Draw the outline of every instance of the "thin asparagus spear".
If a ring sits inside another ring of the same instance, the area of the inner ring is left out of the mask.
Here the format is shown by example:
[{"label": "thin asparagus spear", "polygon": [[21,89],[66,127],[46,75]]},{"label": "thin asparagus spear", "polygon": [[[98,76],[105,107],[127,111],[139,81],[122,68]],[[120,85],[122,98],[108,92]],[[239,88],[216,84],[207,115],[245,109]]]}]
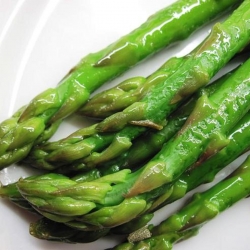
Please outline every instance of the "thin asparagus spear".
[{"label": "thin asparagus spear", "polygon": [[[146,22],[136,29],[102,50],[98,52],[90,54],[83,58],[62,80],[57,87],[48,89],[37,96],[29,103],[23,111],[15,114],[10,118],[4,121],[0,125],[0,168],[3,168],[26,157],[32,146],[48,140],[57,129],[62,119],[66,117],[77,110],[86,103],[91,93],[107,81],[117,76],[151,54],[154,53],[172,43],[186,38],[196,29],[219,14],[241,1],[233,0],[224,0],[219,3],[214,0],[199,1],[193,0],[187,2],[184,0],[179,0],[173,4],[159,11],[150,17]],[[189,11],[183,11],[186,7]]]},{"label": "thin asparagus spear", "polygon": [[[154,158],[144,167],[133,173],[129,170],[125,169],[116,173],[102,177],[94,181],[90,182],[77,183],[72,180],[67,180],[63,189],[59,186],[63,184],[63,179],[59,184],[44,180],[31,180],[23,179],[18,182],[17,186],[23,197],[29,201],[38,212],[43,213],[49,213],[55,215],[56,219],[63,215],[65,222],[77,220],[98,226],[109,227],[113,227],[131,220],[141,214],[151,206],[152,200],[163,194],[166,190],[165,185],[171,184],[186,168],[198,160],[202,153],[211,155],[216,153],[228,144],[230,140],[225,137],[235,125],[250,108],[250,96],[249,73],[250,59],[232,74],[209,99],[205,95],[201,97],[186,124],[174,140],[170,140],[159,154],[157,159],[164,159],[164,162],[170,163],[175,163],[183,159],[185,164],[174,164],[167,174],[163,171],[153,171],[153,182],[149,182],[146,177],[141,184],[142,189],[136,190],[133,189],[142,174],[148,171],[148,166],[156,163],[156,158]],[[188,153],[180,156],[184,151],[178,151],[179,145],[185,146]],[[131,185],[133,193],[135,190],[138,195],[131,195]],[[197,139],[197,134],[193,131],[199,131]],[[169,150],[170,154],[166,151],[166,147]],[[197,116],[197,110],[201,115]],[[237,110],[233,109],[237,105]],[[147,177],[152,177],[148,173]],[[148,185],[143,185],[145,181]]]},{"label": "thin asparagus spear", "polygon": [[[246,197],[250,194],[250,156],[248,156],[246,160],[242,163],[240,167],[225,179],[203,193],[198,193],[194,195],[192,200],[184,207],[156,226],[150,226],[148,229],[151,235],[150,238],[143,240],[140,235],[137,243],[136,235],[129,236],[135,242],[126,243],[112,249],[120,250],[125,249],[133,250],[140,249],[140,245],[144,247],[143,249],[160,249],[156,247],[160,244],[165,244],[169,239],[169,235],[176,233],[187,233],[191,230],[199,229],[199,228],[210,220],[216,217],[217,215],[230,207],[240,200]],[[167,247],[162,249],[172,249]]]},{"label": "thin asparagus spear", "polygon": [[[238,52],[242,50],[249,42],[250,30],[247,24],[250,17],[248,5],[250,5],[249,1],[245,1],[224,23],[215,25],[209,37],[194,50],[191,55],[176,72],[169,77],[152,88],[142,100],[131,105],[122,112],[118,112],[92,127],[92,131],[95,135],[93,141],[91,136],[82,142],[81,130],[63,143],[58,143],[48,144],[43,147],[39,147],[32,152],[27,160],[28,164],[49,169],[53,169],[57,166],[67,165],[73,162],[73,166],[77,169],[80,168],[84,169],[88,168],[92,168],[113,158],[128,150],[131,145],[133,140],[148,129],[152,128],[161,130],[166,122],[166,117],[184,101],[189,96],[203,86],[207,84],[217,71],[221,68]],[[113,131],[113,141],[105,140],[105,145],[93,142],[98,138],[98,142],[104,136],[111,136]]]},{"label": "thin asparagus spear", "polygon": [[[249,195],[250,188],[248,178],[249,178],[250,162],[250,155],[248,155],[246,159],[241,166],[228,177],[223,181],[219,183],[207,191],[201,194],[194,195],[193,201],[189,205],[183,209],[181,209],[180,216],[185,214],[185,210],[191,212],[191,210],[198,212],[200,216],[194,216],[190,214],[186,213],[187,216],[185,220],[178,220],[183,223],[182,225],[172,224],[172,226],[170,221],[173,219],[177,221],[178,219],[176,215],[170,216],[173,218],[168,220],[168,222],[164,222],[152,229],[153,234],[156,235],[166,232],[165,229],[184,230],[191,228],[195,226],[199,226],[208,220],[213,218],[218,213],[231,206],[236,202],[241,199]],[[200,210],[199,211],[195,209],[196,204],[199,205]],[[202,201],[204,203],[199,203]],[[174,227],[177,226],[178,229]],[[208,202],[211,201],[211,204]],[[212,212],[212,214],[208,212]]]}]

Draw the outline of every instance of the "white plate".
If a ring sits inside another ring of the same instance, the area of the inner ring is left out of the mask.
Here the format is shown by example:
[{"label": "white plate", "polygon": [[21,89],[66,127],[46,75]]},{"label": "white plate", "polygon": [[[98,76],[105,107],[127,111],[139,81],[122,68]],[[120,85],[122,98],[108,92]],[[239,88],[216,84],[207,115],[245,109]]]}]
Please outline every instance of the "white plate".
[{"label": "white plate", "polygon": [[[173,0],[166,1],[132,0],[121,1],[109,0],[73,0],[69,1],[65,0],[22,0],[16,1],[0,0],[0,7],[0,103],[0,121],[6,119],[17,109],[31,100],[35,95],[48,88],[57,84],[68,71],[74,65],[86,54],[97,51],[126,34],[143,22],[149,15],[175,1]],[[211,249],[244,250],[249,249],[248,233],[250,229],[250,203],[247,199],[240,202],[203,227],[199,235],[174,246],[175,250]],[[29,235],[29,223],[33,221],[35,217],[1,199],[0,204],[0,221],[1,225],[0,232],[0,249],[8,250],[47,249],[73,249],[98,250],[113,246],[116,242],[115,238],[102,239],[90,244],[80,244],[72,245],[48,242],[36,239]],[[107,84],[98,91],[113,85],[128,77],[142,75],[147,76],[156,69],[166,60],[173,55],[187,53],[208,34],[211,24],[198,31],[184,42],[167,49],[134,68],[117,79]],[[18,178],[27,176],[35,172],[14,165],[0,171],[0,181],[5,184],[18,180]],[[60,138],[69,134],[84,124],[89,124],[83,119],[74,117],[66,120],[53,139]],[[153,222],[157,223],[179,207],[182,202],[177,202],[158,212]],[[222,177],[226,172],[221,173],[218,178]]]}]

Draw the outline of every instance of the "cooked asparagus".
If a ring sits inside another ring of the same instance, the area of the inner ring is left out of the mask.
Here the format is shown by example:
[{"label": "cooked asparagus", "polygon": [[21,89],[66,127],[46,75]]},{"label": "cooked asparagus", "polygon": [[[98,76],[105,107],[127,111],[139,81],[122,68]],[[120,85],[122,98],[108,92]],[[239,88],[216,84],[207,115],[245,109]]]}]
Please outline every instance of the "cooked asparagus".
[{"label": "cooked asparagus", "polygon": [[[4,121],[0,125],[0,168],[3,168],[26,157],[33,145],[39,144],[49,139],[57,129],[60,124],[61,120],[76,111],[87,102],[91,93],[107,81],[119,75],[143,59],[172,43],[184,39],[188,36],[196,29],[206,22],[210,20],[239,2],[235,0],[224,0],[219,3],[214,0],[199,1],[195,0],[190,1],[178,0],[178,1],[154,14],[143,24],[139,27],[112,44],[97,52],[86,56],[62,79],[57,87],[48,89],[36,96],[28,105],[17,112],[10,118]],[[188,8],[189,11],[183,12],[183,8]]]},{"label": "cooked asparagus", "polygon": [[[210,36],[206,39],[192,52],[187,56],[188,58],[174,73],[152,88],[142,100],[134,103],[121,112],[116,113],[90,128],[85,128],[73,134],[64,140],[60,140],[59,142],[49,143],[34,149],[26,160],[27,164],[32,165],[39,168],[43,168],[52,170],[58,167],[71,164],[73,169],[89,169],[112,159],[116,157],[130,148],[134,139],[150,128],[161,130],[166,122],[166,118],[171,113],[189,96],[202,87],[209,83],[211,79],[235,54],[243,49],[249,43],[250,30],[248,26],[249,16],[249,2],[245,1],[226,21],[221,24],[216,24],[213,28]],[[93,135],[84,139],[86,132]]]}]

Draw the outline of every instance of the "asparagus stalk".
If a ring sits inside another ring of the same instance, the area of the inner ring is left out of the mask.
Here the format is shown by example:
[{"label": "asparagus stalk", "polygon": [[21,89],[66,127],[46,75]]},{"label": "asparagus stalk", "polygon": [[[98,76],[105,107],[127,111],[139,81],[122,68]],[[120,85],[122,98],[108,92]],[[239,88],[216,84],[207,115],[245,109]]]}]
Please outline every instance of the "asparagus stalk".
[{"label": "asparagus stalk", "polygon": [[[199,1],[195,0],[187,2],[183,0],[179,0],[173,4],[159,11],[153,15],[144,23],[139,27],[112,44],[98,52],[90,54],[85,57],[62,79],[57,87],[48,89],[37,96],[22,110],[19,111],[10,118],[4,121],[0,125],[0,168],[3,168],[24,158],[29,152],[32,146],[48,140],[57,129],[62,119],[66,117],[77,110],[86,103],[91,93],[107,81],[119,75],[143,59],[172,43],[186,38],[196,29],[206,22],[210,20],[239,2],[235,0],[228,1],[224,0],[219,3],[214,0]],[[189,11],[183,11],[186,7]]]},{"label": "asparagus stalk", "polygon": [[93,97],[80,109],[79,113],[86,116],[97,118],[105,118],[117,112],[121,111],[135,102],[143,98],[149,90],[151,88],[161,82],[162,80],[167,78],[175,72],[188,58],[188,57],[177,58],[173,57],[165,63],[155,72],[148,77],[133,77],[126,80],[122,82],[115,87],[104,91],[104,92],[99,93]]},{"label": "asparagus stalk", "polygon": [[213,181],[217,173],[246,151],[249,150],[250,146],[248,142],[249,138],[249,129],[250,116],[249,111],[241,121],[237,124],[228,138],[230,139],[230,143],[224,148],[216,154],[211,157],[203,162],[198,162],[192,167],[182,174],[178,179],[172,186],[172,194],[167,196],[164,194],[156,199],[148,211],[151,212],[177,200],[183,197],[190,191],[203,184],[209,183]]},{"label": "asparagus stalk", "polygon": [[[47,213],[55,215],[56,219],[63,217],[63,221],[67,222],[76,220],[102,227],[113,227],[131,220],[137,217],[150,207],[154,199],[165,193],[167,185],[176,180],[178,176],[199,159],[202,153],[211,155],[219,151],[228,144],[230,140],[225,137],[229,132],[250,108],[250,96],[249,73],[250,59],[232,74],[209,99],[205,95],[201,97],[186,123],[176,137],[164,146],[160,153],[150,161],[145,166],[133,173],[129,170],[125,169],[116,173],[102,177],[94,181],[90,182],[77,183],[72,180],[67,180],[64,187],[61,187],[63,180],[59,184],[44,180],[31,180],[23,179],[18,182],[17,186],[23,197],[29,201],[37,211],[43,214]],[[168,169],[162,169],[160,172],[154,169],[150,171],[149,166],[155,165],[159,168],[159,160],[161,164],[168,163]],[[143,176],[138,189],[133,189]],[[145,178],[144,172],[148,172]],[[198,110],[200,115],[196,116]],[[180,145],[182,146],[181,151],[179,149]],[[237,105],[237,110],[233,109]],[[172,167],[169,163],[173,163]],[[149,182],[147,178],[151,178]],[[200,133],[193,133],[196,131]]]},{"label": "asparagus stalk", "polygon": [[39,147],[32,152],[26,160],[28,164],[41,168],[52,169],[73,163],[73,168],[79,169],[85,169],[94,168],[96,165],[101,164],[114,158],[126,151],[131,147],[133,140],[150,128],[161,130],[166,122],[166,117],[171,113],[189,96],[202,87],[209,83],[212,77],[238,52],[248,44],[249,40],[250,30],[247,24],[250,17],[248,5],[250,5],[248,1],[245,1],[224,23],[215,25],[212,30],[211,35],[193,51],[179,68],[174,73],[151,88],[142,100],[131,105],[123,111],[110,116],[90,129],[94,135],[83,140],[82,138],[86,132],[86,129],[81,130],[69,137],[68,139]]},{"label": "asparagus stalk", "polygon": [[58,241],[68,243],[86,243],[94,241],[101,237],[106,235],[109,230],[110,229],[100,229],[93,232],[94,231],[84,231],[75,229],[71,227],[69,227],[61,223],[59,223],[49,220],[45,218],[42,218],[35,222],[36,223],[31,223],[30,228],[30,234],[35,237],[37,238],[46,240],[51,241]]},{"label": "asparagus stalk", "polygon": [[195,194],[191,202],[162,222],[156,226],[151,225],[148,229],[151,235],[149,239],[138,238],[138,243],[136,235],[131,235],[130,238],[133,242],[122,244],[112,249],[123,250],[142,249],[139,247],[143,246],[143,249],[159,249],[157,246],[162,244],[167,246],[161,249],[172,249],[172,246],[168,247],[167,241],[172,240],[168,237],[174,233],[187,233],[191,230],[199,229],[203,225],[240,200],[248,196],[250,192],[250,184],[249,180],[250,176],[250,156],[248,156],[241,166],[224,180],[220,182],[211,188],[204,192]]},{"label": "asparagus stalk", "polygon": [[[184,58],[172,58],[168,61],[157,71],[158,73],[154,73],[146,78],[142,77],[136,77],[125,80],[119,84],[109,89],[107,89],[97,94],[90,98],[86,104],[81,108],[79,113],[85,116],[91,117],[97,119],[102,119],[107,117],[128,107],[128,106],[141,99],[145,96],[149,89],[155,85],[159,82],[159,78],[164,76],[164,75],[168,76],[172,74],[176,70],[180,67],[187,58],[183,57]],[[239,53],[240,54],[249,50],[249,46]]]},{"label": "asparagus stalk", "polygon": [[[153,202],[151,206],[147,211],[149,215],[153,212],[164,206],[184,197],[188,192],[194,189],[203,184],[209,183],[213,181],[218,172],[219,172],[245,152],[249,150],[250,146],[250,113],[248,112],[233,129],[228,137],[230,139],[230,143],[224,148],[216,154],[211,157],[203,162],[199,162],[195,167],[189,169],[181,175],[175,183],[171,187],[167,187],[166,192],[168,188],[171,188],[171,195],[167,192],[160,196],[156,198]],[[132,232],[131,228],[133,229],[135,226],[137,230],[136,221],[132,221],[112,229],[112,232],[116,234],[127,234]],[[146,224],[142,225],[145,226]]]}]

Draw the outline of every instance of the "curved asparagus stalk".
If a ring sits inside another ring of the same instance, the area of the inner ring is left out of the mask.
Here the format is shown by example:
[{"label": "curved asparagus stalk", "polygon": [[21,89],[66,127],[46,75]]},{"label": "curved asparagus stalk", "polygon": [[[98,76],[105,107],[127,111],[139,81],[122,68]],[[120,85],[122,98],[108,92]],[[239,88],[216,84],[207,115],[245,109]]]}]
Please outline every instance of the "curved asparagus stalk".
[{"label": "curved asparagus stalk", "polygon": [[[250,30],[247,24],[250,18],[249,8],[250,3],[245,1],[224,23],[215,25],[209,37],[202,42],[191,54],[187,56],[188,58],[174,73],[154,86],[141,101],[133,104],[121,112],[112,115],[94,126],[92,131],[99,140],[104,136],[113,136],[112,142],[105,140],[105,144],[95,144],[90,137],[86,141],[82,141],[82,136],[80,131],[69,138],[69,144],[65,141],[56,142],[39,147],[32,152],[26,160],[28,164],[43,168],[52,169],[56,166],[69,165],[72,161],[76,168],[92,168],[99,164],[106,162],[126,151],[132,144],[133,140],[150,128],[161,130],[166,122],[166,117],[182,103],[189,96],[202,87],[209,83],[212,77],[238,52],[248,44],[250,36]],[[237,36],[234,34],[237,30]]]},{"label": "curved asparagus stalk", "polygon": [[[159,11],[150,17],[146,22],[136,29],[102,50],[88,55],[81,60],[55,88],[48,89],[34,98],[20,114],[14,116],[4,121],[0,124],[0,168],[3,168],[24,158],[33,146],[49,139],[56,130],[59,125],[61,120],[77,110],[86,103],[91,93],[107,81],[117,76],[149,55],[174,42],[184,39],[188,36],[196,29],[206,22],[240,1],[233,0],[228,1],[224,0],[219,3],[214,0],[199,1],[193,0],[188,2],[180,0],[175,3]],[[186,7],[189,11],[183,11]]]},{"label": "curved asparagus stalk", "polygon": [[[130,170],[125,169],[116,173],[102,177],[94,181],[90,182],[77,183],[72,180],[67,180],[62,188],[63,180],[59,182],[54,183],[44,180],[21,180],[16,184],[23,197],[29,201],[37,211],[44,215],[44,212],[55,215],[55,219],[63,217],[64,222],[67,222],[76,220],[102,227],[113,227],[126,222],[145,212],[150,206],[153,200],[166,192],[166,187],[180,175],[185,169],[198,160],[202,153],[206,155],[212,155],[219,151],[228,144],[230,140],[225,137],[235,125],[250,108],[250,77],[248,69],[250,65],[250,59],[238,69],[222,84],[218,90],[207,99],[205,95],[201,97],[199,102],[187,121],[185,125],[177,136],[163,147],[163,150],[146,165],[132,174]],[[162,163],[173,163],[173,165],[166,165],[170,168],[159,171],[154,169],[150,172],[148,167],[157,163],[156,167],[162,166],[159,163],[160,159]],[[140,184],[140,189],[134,189],[137,183],[143,175],[143,180]],[[136,194],[131,196],[131,189]],[[180,145],[182,146],[182,151],[178,150]],[[173,192],[169,188],[169,196]],[[145,178],[144,172],[148,173]],[[237,110],[233,109],[237,105]],[[152,178],[149,182],[147,178]],[[199,110],[199,116],[196,115]]]}]

